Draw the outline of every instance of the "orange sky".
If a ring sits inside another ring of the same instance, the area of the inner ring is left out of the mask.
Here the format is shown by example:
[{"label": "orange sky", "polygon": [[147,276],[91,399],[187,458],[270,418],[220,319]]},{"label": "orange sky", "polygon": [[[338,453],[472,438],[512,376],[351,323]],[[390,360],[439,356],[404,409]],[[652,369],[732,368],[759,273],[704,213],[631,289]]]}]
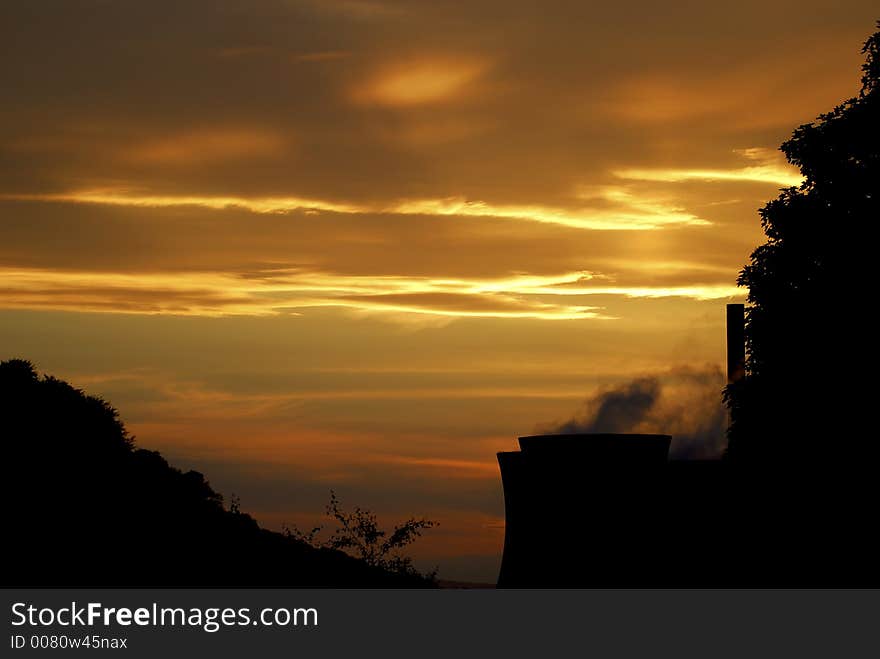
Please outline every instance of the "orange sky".
[{"label": "orange sky", "polygon": [[[494,452],[515,447],[515,437],[590,412],[590,395],[648,374],[664,381],[662,408],[638,428],[689,434],[710,410],[723,356],[723,304],[740,298],[735,275],[762,236],[756,209],[799,176],[775,151],[791,130],[858,91],[860,44],[872,30],[877,8],[870,2],[741,2],[732,7],[678,2],[560,3],[334,0],[143,3],[12,0],[0,10],[0,358],[19,356],[114,403],[143,447],[161,450],[176,464],[205,471],[215,487],[272,526],[315,519],[333,486],[344,503],[364,505],[387,517],[425,515],[441,521],[416,547],[422,566],[440,565],[441,577],[494,580],[503,529],[503,503]],[[707,453],[718,450],[722,438],[701,431]],[[693,387],[708,381],[709,400]]]}]

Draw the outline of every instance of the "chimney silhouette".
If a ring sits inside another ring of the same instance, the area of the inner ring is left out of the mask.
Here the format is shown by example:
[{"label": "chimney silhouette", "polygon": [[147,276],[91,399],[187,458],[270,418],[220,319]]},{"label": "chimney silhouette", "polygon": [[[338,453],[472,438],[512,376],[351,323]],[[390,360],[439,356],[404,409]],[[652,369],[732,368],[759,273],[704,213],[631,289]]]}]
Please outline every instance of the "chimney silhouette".
[{"label": "chimney silhouette", "polygon": [[745,376],[745,359],[744,304],[728,304],[726,308],[727,365],[727,377],[728,383],[735,383]]}]

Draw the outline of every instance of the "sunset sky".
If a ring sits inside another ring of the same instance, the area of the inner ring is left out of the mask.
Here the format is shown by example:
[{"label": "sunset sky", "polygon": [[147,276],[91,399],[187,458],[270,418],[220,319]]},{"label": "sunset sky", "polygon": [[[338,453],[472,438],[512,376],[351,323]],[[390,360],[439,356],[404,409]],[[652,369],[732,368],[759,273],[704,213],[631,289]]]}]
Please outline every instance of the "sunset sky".
[{"label": "sunset sky", "polygon": [[662,386],[656,405],[628,429],[674,432],[679,453],[711,455],[723,446],[717,411],[724,351],[724,304],[744,298],[734,279],[762,235],[756,208],[801,178],[776,150],[793,128],[858,92],[862,45],[878,17],[876,1],[590,2],[301,0],[134,2],[111,0],[3,0],[0,17],[0,359],[19,357],[113,403],[142,447],[159,450],[175,465],[204,472],[214,486],[270,527],[317,522],[332,487],[345,504],[369,507],[388,520],[422,514],[441,523],[415,546],[420,567],[439,565],[441,578],[495,581],[503,536],[503,500],[495,452],[516,449],[516,438],[575,418],[588,423],[602,392],[650,377]]}]

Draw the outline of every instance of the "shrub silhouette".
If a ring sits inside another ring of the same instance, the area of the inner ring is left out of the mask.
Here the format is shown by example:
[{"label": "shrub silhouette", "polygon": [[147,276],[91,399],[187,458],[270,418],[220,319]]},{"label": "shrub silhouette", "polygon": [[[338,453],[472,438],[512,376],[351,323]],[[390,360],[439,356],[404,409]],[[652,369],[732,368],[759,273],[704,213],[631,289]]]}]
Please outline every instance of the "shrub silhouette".
[{"label": "shrub silhouette", "polygon": [[[872,402],[867,398],[872,388],[860,384],[854,373],[863,366],[862,378],[874,374],[866,359],[873,351],[872,295],[867,286],[874,280],[871,230],[880,215],[880,30],[866,41],[861,91],[812,123],[800,126],[781,147],[789,162],[799,167],[805,179],[803,185],[786,189],[760,211],[767,242],[755,250],[737,282],[749,288],[746,330],[747,353],[746,378],[726,389],[725,398],[731,413],[728,457],[745,464],[791,462],[822,464],[830,460],[877,455],[876,441],[865,438]],[[828,439],[841,440],[832,446]]]},{"label": "shrub silhouette", "polygon": [[199,472],[176,470],[157,452],[137,448],[113,406],[51,376],[40,377],[31,363],[16,359],[0,362],[0,420],[2,424],[4,484],[11,505],[5,556],[9,586],[123,587],[270,586],[425,586],[431,583],[411,573],[393,573],[330,548],[316,548],[293,537],[260,528],[254,519],[241,511],[235,498],[230,511],[224,508],[222,498]]},{"label": "shrub silhouette", "polygon": [[305,533],[293,525],[285,529],[286,533],[315,547],[341,550],[351,554],[370,565],[397,574],[412,576],[422,576],[431,581],[436,581],[436,570],[425,575],[421,575],[412,564],[412,559],[399,553],[422,535],[422,531],[438,525],[432,520],[411,518],[395,526],[390,533],[380,528],[375,513],[356,506],[352,513],[344,511],[335,492],[331,490],[329,502],[326,507],[326,515],[336,523],[337,527],[325,541],[318,541],[318,534],[323,528],[318,526]]}]

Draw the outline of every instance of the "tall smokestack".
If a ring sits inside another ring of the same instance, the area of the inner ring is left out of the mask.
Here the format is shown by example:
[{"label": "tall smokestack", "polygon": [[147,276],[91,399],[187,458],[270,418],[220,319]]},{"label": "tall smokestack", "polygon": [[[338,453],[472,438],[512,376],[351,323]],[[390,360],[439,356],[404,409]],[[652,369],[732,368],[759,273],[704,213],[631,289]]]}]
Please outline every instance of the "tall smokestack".
[{"label": "tall smokestack", "polygon": [[745,376],[745,363],[744,304],[728,304],[726,314],[727,354],[727,371],[728,383],[735,383]]}]

